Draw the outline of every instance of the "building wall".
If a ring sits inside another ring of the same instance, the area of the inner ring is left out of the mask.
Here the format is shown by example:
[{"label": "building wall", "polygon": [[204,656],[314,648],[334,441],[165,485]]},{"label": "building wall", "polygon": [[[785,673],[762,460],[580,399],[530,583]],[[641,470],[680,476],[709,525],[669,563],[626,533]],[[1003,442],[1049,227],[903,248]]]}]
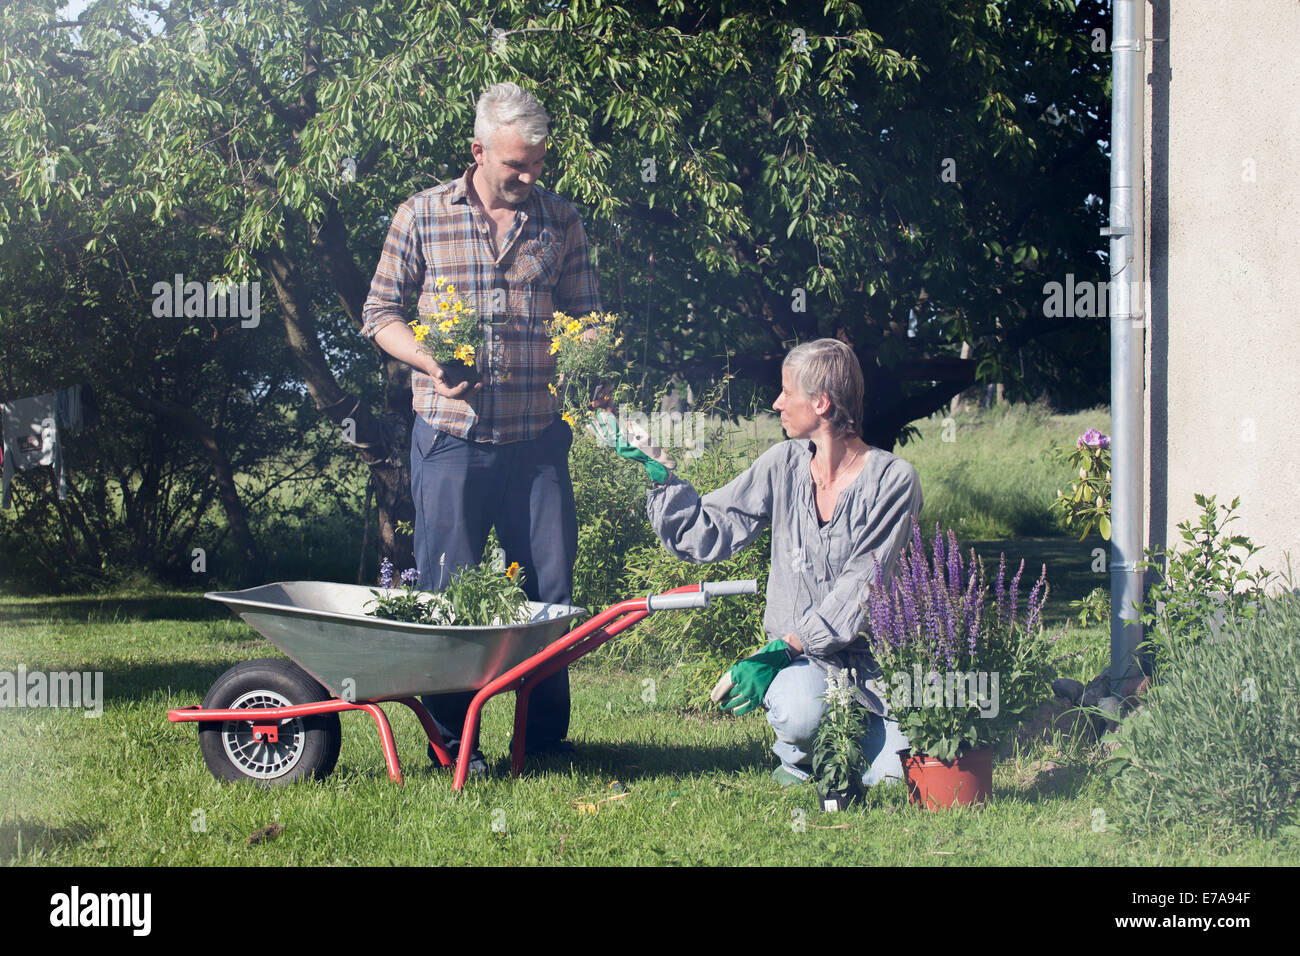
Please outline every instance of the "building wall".
[{"label": "building wall", "polygon": [[1150,73],[1146,144],[1148,153],[1147,526],[1150,546],[1182,543],[1175,525],[1197,515],[1194,493],[1214,494],[1222,504],[1240,495],[1240,520],[1228,527],[1266,547],[1253,564],[1282,570],[1289,551],[1300,587],[1300,70],[1296,65],[1300,4],[1292,0],[1161,0],[1147,5]]}]

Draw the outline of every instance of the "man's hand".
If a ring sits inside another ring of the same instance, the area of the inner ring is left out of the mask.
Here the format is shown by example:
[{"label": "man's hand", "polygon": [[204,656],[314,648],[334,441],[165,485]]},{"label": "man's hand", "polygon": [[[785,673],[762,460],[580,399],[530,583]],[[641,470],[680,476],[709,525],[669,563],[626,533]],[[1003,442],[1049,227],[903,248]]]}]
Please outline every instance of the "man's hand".
[{"label": "man's hand", "polygon": [[761,705],[766,693],[776,674],[791,662],[787,644],[782,640],[774,640],[756,654],[739,662],[720,678],[710,695],[711,700],[724,710],[741,716]]},{"label": "man's hand", "polygon": [[440,365],[430,358],[426,372],[432,379],[435,392],[441,396],[453,399],[466,400],[471,393],[481,390],[482,384],[480,380],[472,385],[467,381],[452,387],[447,386],[444,380],[443,371]]},{"label": "man's hand", "polygon": [[656,482],[661,484],[667,481],[670,471],[675,468],[677,462],[650,441],[649,436],[631,422],[626,429],[620,428],[617,418],[606,409],[596,412],[595,423],[589,426],[599,442],[613,447],[618,455],[643,465],[649,477]]},{"label": "man's hand", "polygon": [[453,387],[445,386],[442,368],[418,343],[411,328],[405,322],[391,322],[381,328],[374,336],[375,342],[385,353],[432,377],[435,392],[443,397],[464,400],[472,392],[481,389],[481,382],[471,386],[466,382]]}]

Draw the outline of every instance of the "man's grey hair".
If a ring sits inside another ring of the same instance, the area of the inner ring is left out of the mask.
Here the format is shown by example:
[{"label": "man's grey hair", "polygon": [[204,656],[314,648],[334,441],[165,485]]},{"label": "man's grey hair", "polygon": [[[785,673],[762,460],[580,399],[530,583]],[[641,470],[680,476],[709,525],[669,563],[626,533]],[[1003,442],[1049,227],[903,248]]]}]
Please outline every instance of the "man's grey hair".
[{"label": "man's grey hair", "polygon": [[837,339],[823,338],[798,345],[788,353],[783,362],[783,369],[789,369],[798,388],[811,400],[823,393],[828,397],[831,407],[828,413],[832,430],[841,437],[860,436],[865,385],[863,373],[858,359],[850,347]]},{"label": "man's grey hair", "polygon": [[527,145],[536,146],[544,141],[549,131],[549,115],[536,98],[513,82],[506,81],[489,87],[480,97],[477,104],[474,137],[486,147],[492,148],[494,135],[502,126],[512,126],[517,130]]}]

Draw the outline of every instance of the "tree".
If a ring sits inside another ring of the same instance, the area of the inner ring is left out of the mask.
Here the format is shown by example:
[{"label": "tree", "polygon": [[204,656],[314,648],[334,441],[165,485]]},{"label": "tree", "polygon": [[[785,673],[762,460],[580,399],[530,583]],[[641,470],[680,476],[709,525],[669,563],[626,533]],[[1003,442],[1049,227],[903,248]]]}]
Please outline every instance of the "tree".
[{"label": "tree", "polygon": [[[99,0],[74,23],[60,23],[48,1],[0,12],[0,80],[16,89],[3,121],[5,169],[14,187],[0,206],[0,240],[20,221],[60,205],[75,209],[90,225],[89,252],[110,260],[115,227],[139,209],[224,244],[230,278],[262,277],[274,288],[294,370],[319,410],[349,434],[376,482],[382,546],[400,565],[411,553],[396,524],[412,516],[405,449],[411,416],[407,368],[376,354],[385,390],[376,415],[356,384],[367,366],[327,352],[325,343],[354,337],[389,214],[408,195],[463,171],[476,96],[491,82],[509,78],[536,92],[553,116],[550,187],[583,207],[596,246],[607,300],[629,318],[629,361],[704,381],[727,369],[769,389],[784,351],[794,340],[833,334],[853,344],[870,376],[867,440],[890,448],[908,421],[929,413],[971,382],[1011,374],[1025,348],[1053,360],[1052,328],[1041,316],[1040,277],[1079,267],[1094,246],[1101,212],[1085,202],[1105,181],[1098,138],[1105,69],[1085,29],[1099,13],[1064,2],[883,2],[870,7],[830,0],[820,12],[784,4],[579,1],[565,5],[509,0],[487,17],[466,16],[450,2],[352,4],[334,0],[176,0],[166,5]],[[67,177],[43,178],[50,156]],[[962,340],[975,345],[972,359],[959,358]]]}]

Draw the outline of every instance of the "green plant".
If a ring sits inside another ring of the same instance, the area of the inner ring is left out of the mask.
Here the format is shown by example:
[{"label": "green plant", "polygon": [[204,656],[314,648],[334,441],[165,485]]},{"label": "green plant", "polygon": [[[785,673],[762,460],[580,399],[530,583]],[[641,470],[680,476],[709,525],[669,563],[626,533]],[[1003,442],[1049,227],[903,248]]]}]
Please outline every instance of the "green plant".
[{"label": "green plant", "polygon": [[1262,549],[1244,535],[1228,536],[1223,529],[1238,518],[1232,513],[1241,505],[1239,496],[1220,513],[1215,497],[1198,494],[1193,497],[1202,511],[1196,526],[1189,520],[1177,525],[1181,537],[1189,547],[1178,553],[1147,549],[1147,559],[1138,566],[1163,571],[1163,579],[1150,588],[1140,620],[1149,631],[1143,649],[1153,655],[1157,666],[1168,661],[1171,644],[1199,642],[1221,614],[1229,618],[1254,617],[1266,586],[1275,575],[1263,568],[1253,572],[1245,570],[1244,563]]},{"label": "green plant", "polygon": [[[397,593],[384,593],[372,590],[374,608],[366,614],[384,619],[434,625],[483,626],[519,623],[528,620],[530,614],[527,597],[521,586],[523,575],[517,562],[505,567],[503,562],[493,561],[464,567],[453,574],[447,586],[440,593],[415,589],[416,569],[405,570],[399,578],[403,588]],[[392,590],[392,564],[385,558],[381,566],[381,588]]]},{"label": "green plant", "polygon": [[1079,531],[1081,541],[1095,528],[1106,541],[1110,536],[1110,438],[1091,427],[1077,439],[1075,448],[1065,452],[1057,451],[1057,457],[1070,466],[1073,477],[1067,493],[1059,491],[1051,506],[1062,513],[1062,524],[1068,532]]},{"label": "green plant", "polygon": [[1072,614],[1077,614],[1078,623],[1082,627],[1087,627],[1094,621],[1099,624],[1106,623],[1110,617],[1110,599],[1109,590],[1104,587],[1096,587],[1083,598],[1069,603]]},{"label": "green plant", "polygon": [[619,317],[615,313],[592,313],[576,318],[557,310],[550,324],[551,354],[555,355],[556,371],[560,383],[559,390],[552,386],[552,392],[560,397],[562,405],[584,411],[600,390],[605,399],[612,400],[615,387],[622,378],[627,365],[616,353],[624,338],[614,330]]},{"label": "green plant", "polygon": [[[625,637],[610,643],[611,652],[629,661],[648,661],[674,667],[686,686],[692,710],[712,710],[709,693],[719,675],[737,661],[753,653],[769,640],[762,627],[764,603],[757,599],[720,602],[689,614],[654,614]],[[679,560],[656,543],[634,549],[627,555],[625,584],[634,593],[656,593],[703,580],[757,579],[759,594],[765,593],[770,561],[770,531],[765,531],[747,547],[725,560],[702,566]],[[724,485],[752,463],[755,448],[750,444],[733,451],[713,445],[695,459],[687,459],[681,470],[702,495]],[[636,473],[644,487],[644,474],[616,458],[627,471]],[[640,508],[640,520],[645,523],[643,503]]]},{"label": "green plant", "polygon": [[433,305],[434,311],[420,320],[409,323],[422,350],[431,356],[450,375],[458,365],[472,366],[484,342],[484,334],[476,312],[457,294],[454,285],[439,276],[435,282],[437,296]]},{"label": "green plant", "polygon": [[1269,834],[1287,823],[1300,792],[1300,594],[1284,591],[1276,598],[1262,598],[1256,615],[1228,618],[1218,641],[1171,641],[1166,647],[1169,665],[1147,695],[1144,707],[1123,719],[1113,741],[1117,745],[1107,765],[1130,824],[1144,830],[1178,821],[1199,820],[1224,829],[1241,828]]},{"label": "green plant", "polygon": [[869,717],[868,711],[855,697],[856,671],[827,674],[826,708],[817,729],[813,750],[813,777],[822,800],[832,793],[849,794],[851,799],[860,789],[862,778],[868,767],[862,747]]},{"label": "green plant", "polygon": [[574,569],[574,603],[595,611],[628,597],[623,581],[629,556],[639,549],[654,546],[655,538],[646,516],[646,475],[600,445],[585,428],[576,428],[570,452],[569,464],[578,521],[578,546]]}]

